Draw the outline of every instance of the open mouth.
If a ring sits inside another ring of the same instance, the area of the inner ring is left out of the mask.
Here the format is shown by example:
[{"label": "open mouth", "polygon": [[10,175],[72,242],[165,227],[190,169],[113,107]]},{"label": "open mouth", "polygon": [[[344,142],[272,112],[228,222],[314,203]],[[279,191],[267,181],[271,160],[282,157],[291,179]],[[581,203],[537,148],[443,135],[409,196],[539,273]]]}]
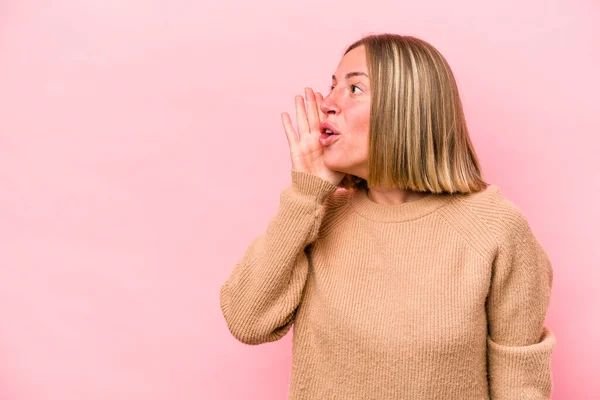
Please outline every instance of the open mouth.
[{"label": "open mouth", "polygon": [[336,136],[340,136],[339,133],[334,130],[330,129],[326,124],[321,130],[320,143],[323,147],[326,147],[330,145],[334,142],[338,140]]},{"label": "open mouth", "polygon": [[340,134],[330,129],[327,128],[322,130],[322,134],[326,135],[328,137],[333,135],[337,135]]}]

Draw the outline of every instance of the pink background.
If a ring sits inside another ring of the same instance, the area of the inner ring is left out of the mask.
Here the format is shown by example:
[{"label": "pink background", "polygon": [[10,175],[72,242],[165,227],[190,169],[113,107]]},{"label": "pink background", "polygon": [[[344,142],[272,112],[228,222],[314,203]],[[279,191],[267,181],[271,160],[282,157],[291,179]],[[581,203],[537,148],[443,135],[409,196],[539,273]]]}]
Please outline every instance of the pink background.
[{"label": "pink background", "polygon": [[599,180],[600,7],[597,1],[356,1],[248,2],[81,0],[3,0],[0,9],[0,400],[149,399],[285,399],[290,377],[291,332],[281,341],[256,347],[242,345],[229,334],[219,307],[219,289],[253,237],[263,232],[278,205],[280,191],[291,182],[288,146],[280,120],[281,111],[293,112],[293,99],[306,85],[325,92],[345,46],[365,34],[388,32],[416,35],[432,43],[446,56],[458,79],[472,138],[488,179],[522,209],[554,263],[555,281],[547,322],[558,338],[553,358],[554,399],[600,399],[599,239]]}]

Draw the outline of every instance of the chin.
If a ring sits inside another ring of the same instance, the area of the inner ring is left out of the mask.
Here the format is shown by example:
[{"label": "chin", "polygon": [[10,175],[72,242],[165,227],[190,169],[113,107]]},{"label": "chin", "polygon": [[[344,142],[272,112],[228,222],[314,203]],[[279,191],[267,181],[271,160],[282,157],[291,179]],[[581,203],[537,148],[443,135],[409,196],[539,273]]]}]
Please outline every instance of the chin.
[{"label": "chin", "polygon": [[325,155],[323,161],[325,166],[329,169],[335,171],[340,171],[341,173],[340,165],[337,163],[327,159],[329,158],[326,156]]}]

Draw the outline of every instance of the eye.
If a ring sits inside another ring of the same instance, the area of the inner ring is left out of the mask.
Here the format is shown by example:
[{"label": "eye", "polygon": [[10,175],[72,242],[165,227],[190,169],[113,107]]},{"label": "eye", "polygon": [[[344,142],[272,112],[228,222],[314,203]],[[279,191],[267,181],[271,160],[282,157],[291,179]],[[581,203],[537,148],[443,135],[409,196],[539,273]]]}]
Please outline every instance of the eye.
[{"label": "eye", "polygon": [[[359,89],[361,88],[355,85],[350,85],[351,87],[351,92],[355,94],[354,89],[358,89],[358,90],[362,91],[362,89]],[[329,87],[330,91],[331,91],[336,87],[332,85],[332,86]]]}]

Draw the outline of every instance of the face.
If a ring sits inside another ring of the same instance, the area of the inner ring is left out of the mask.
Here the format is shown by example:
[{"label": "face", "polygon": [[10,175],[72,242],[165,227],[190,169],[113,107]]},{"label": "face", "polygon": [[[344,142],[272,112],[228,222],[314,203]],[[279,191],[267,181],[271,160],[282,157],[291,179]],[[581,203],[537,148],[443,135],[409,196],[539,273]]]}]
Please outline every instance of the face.
[{"label": "face", "polygon": [[332,88],[330,92],[321,103],[321,110],[325,115],[324,122],[330,123],[341,136],[324,148],[324,163],[329,169],[354,175],[366,179],[367,175],[368,135],[369,127],[371,95],[366,58],[365,46],[359,46],[346,54],[340,62],[332,78]]}]

